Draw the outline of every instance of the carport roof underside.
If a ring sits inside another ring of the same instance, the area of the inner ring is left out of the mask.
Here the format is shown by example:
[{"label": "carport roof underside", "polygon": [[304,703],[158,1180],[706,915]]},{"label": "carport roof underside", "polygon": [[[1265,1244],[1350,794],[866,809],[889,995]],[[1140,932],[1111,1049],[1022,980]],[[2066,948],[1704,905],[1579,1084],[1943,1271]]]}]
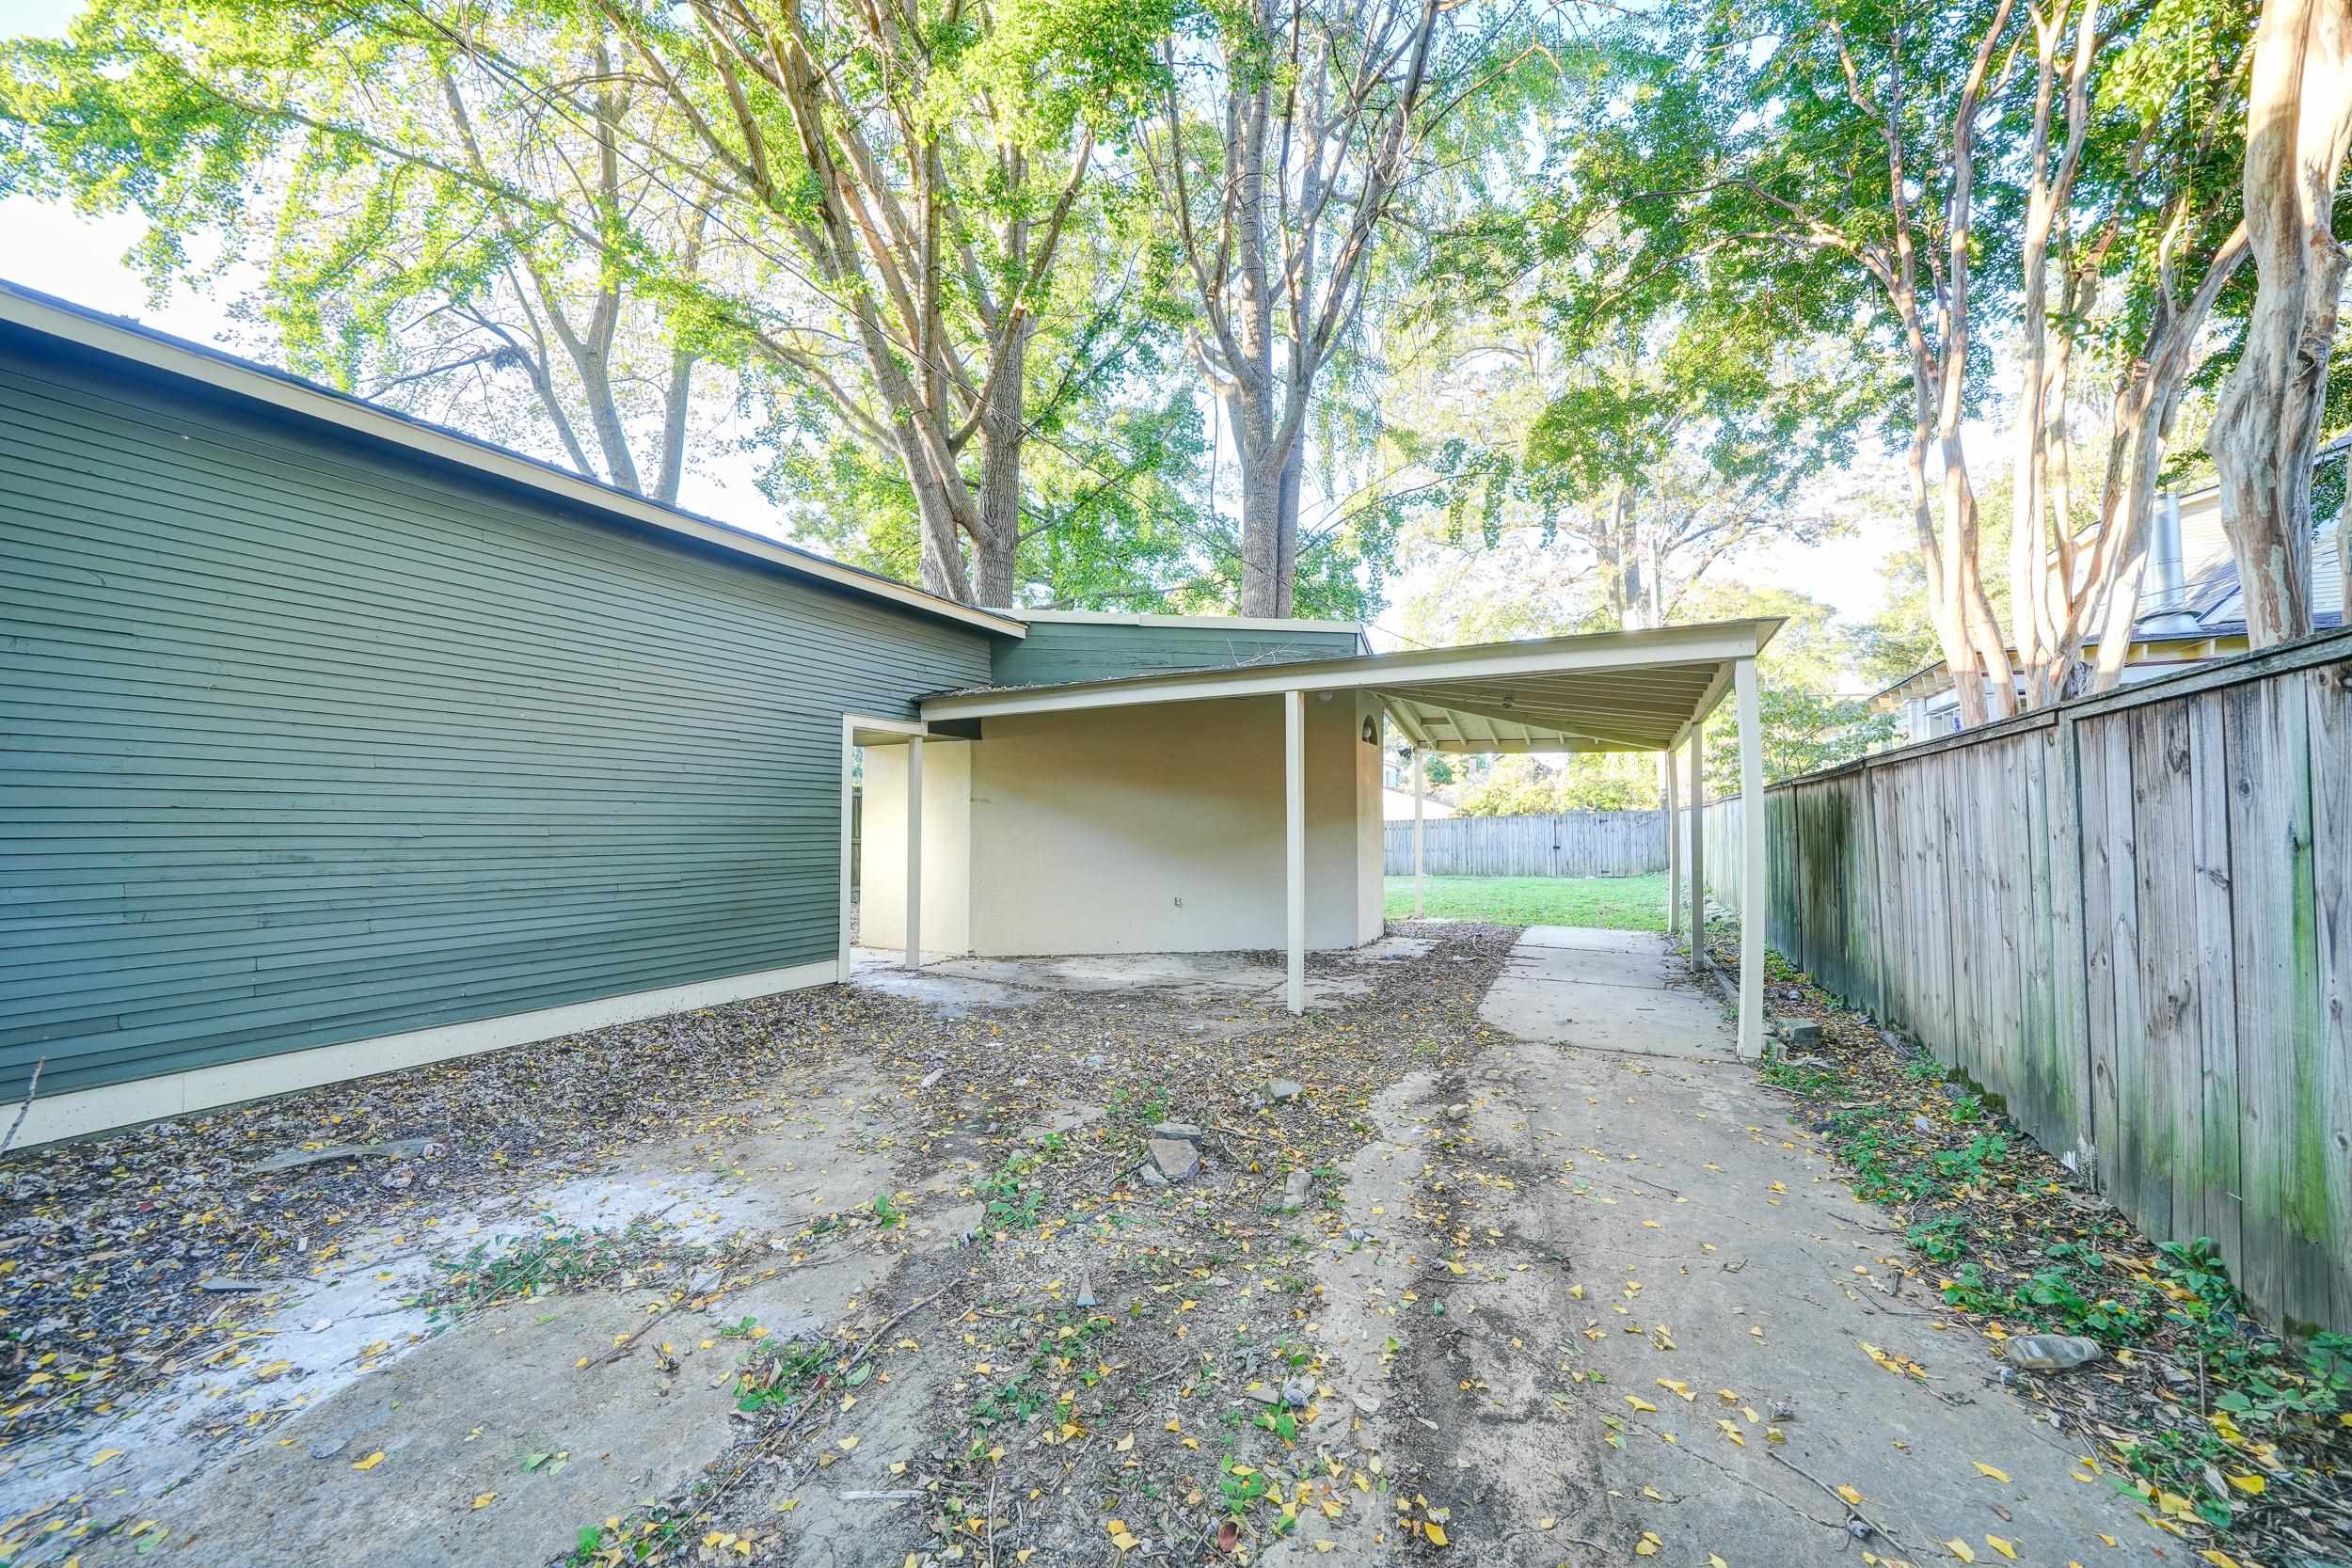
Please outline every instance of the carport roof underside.
[{"label": "carport roof underside", "polygon": [[1371,690],[1400,731],[1419,748],[1457,752],[1663,751],[1677,745],[1729,691],[1736,661],[1755,657],[1783,623],[1775,617],[1660,628],[1125,677],[1052,686],[973,689],[930,696],[921,705],[926,722],[1303,691]]}]

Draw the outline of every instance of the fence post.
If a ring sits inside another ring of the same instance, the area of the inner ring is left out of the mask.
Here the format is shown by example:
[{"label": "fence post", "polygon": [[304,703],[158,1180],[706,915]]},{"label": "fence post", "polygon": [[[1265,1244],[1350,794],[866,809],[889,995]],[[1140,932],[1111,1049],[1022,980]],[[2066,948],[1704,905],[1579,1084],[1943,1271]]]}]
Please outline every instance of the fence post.
[{"label": "fence post", "polygon": [[[2079,1062],[2079,1071],[2071,1078],[2077,1146],[2084,1149],[2096,1149],[2095,1085],[2089,1017],[2090,1006],[2084,879],[2080,754],[2076,717],[2069,708],[2060,707],[2053,732],[2053,766],[2045,771],[2045,787],[2056,791],[2048,811],[2053,841],[2050,847],[2052,914],[2066,921],[2066,932],[2053,934],[2053,1055]],[[2095,1165],[2084,1173],[2100,1191],[2106,1187]]]},{"label": "fence post", "polygon": [[1866,758],[1858,769],[1858,799],[1864,820],[1864,855],[1870,902],[1866,927],[1871,983],[1871,1008],[1874,1016],[1883,1022],[1888,1020],[1888,964],[1880,843],[1877,828],[1876,769]]}]

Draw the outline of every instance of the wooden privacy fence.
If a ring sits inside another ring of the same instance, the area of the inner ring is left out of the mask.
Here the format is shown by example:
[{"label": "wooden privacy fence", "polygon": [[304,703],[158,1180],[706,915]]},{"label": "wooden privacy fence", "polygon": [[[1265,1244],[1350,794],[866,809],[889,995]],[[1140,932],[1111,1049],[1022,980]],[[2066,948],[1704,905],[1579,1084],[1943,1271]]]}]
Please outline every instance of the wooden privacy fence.
[{"label": "wooden privacy fence", "polygon": [[[1571,813],[1554,816],[1458,816],[1424,820],[1424,872],[1437,876],[1621,876],[1661,871],[1665,868],[1664,827],[1660,811]],[[1410,875],[1413,869],[1412,822],[1409,817],[1386,823],[1384,866],[1389,875]]]},{"label": "wooden privacy fence", "polygon": [[[1768,942],[1828,989],[1906,1031],[1992,1095],[2047,1148],[2074,1152],[2103,1191],[2154,1238],[2214,1237],[2251,1302],[2285,1324],[2352,1329],[2352,634],[2338,633],[2212,665],[1773,786],[1766,791]],[[1711,895],[1738,910],[1738,800],[1708,813],[1706,869]]]}]

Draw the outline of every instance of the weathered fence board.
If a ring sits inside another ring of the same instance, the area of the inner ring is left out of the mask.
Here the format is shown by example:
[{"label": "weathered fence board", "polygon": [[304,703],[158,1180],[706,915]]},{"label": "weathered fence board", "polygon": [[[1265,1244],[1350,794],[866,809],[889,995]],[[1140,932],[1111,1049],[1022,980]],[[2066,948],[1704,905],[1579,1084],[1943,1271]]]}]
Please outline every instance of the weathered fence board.
[{"label": "weathered fence board", "polygon": [[[1624,876],[1663,871],[1666,865],[1663,816],[1656,811],[1575,813],[1553,816],[1461,816],[1424,819],[1424,871],[1431,876]],[[1412,821],[1408,817],[1385,824],[1384,859],[1387,875],[1408,875],[1413,871]]]},{"label": "weathered fence board", "polygon": [[[1771,943],[1833,992],[1903,1029],[1993,1096],[2039,1141],[2085,1164],[2102,1189],[2154,1237],[2214,1239],[2251,1301],[2293,1324],[2352,1328],[2352,633],[2248,657],[1773,786],[1766,792],[1766,924]],[[1710,897],[1737,914],[1746,903],[1735,848],[1746,801],[1713,804],[1704,825]]]}]

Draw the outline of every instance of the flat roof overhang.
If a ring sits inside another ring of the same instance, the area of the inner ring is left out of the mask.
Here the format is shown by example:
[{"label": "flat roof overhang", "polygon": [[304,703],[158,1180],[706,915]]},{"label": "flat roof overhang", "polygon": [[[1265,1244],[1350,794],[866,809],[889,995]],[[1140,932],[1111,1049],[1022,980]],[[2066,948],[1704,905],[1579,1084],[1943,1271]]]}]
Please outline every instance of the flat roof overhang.
[{"label": "flat roof overhang", "polygon": [[1400,731],[1419,748],[1454,752],[1661,752],[1676,746],[1724,699],[1738,660],[1755,657],[1784,623],[1775,617],[1635,630],[1034,687],[981,689],[935,694],[920,702],[926,722],[1310,691],[1374,691]]}]

